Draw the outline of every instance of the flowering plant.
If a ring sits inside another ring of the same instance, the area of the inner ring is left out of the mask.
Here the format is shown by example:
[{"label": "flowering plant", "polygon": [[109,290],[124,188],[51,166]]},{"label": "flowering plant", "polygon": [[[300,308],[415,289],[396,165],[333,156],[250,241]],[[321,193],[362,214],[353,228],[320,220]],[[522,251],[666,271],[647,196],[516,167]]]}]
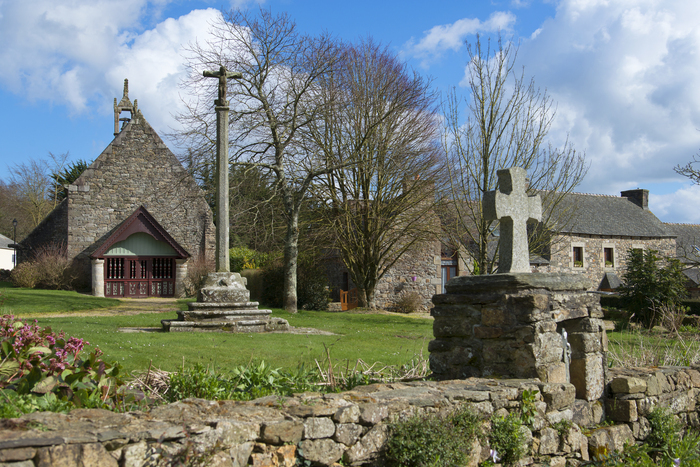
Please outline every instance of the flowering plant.
[{"label": "flowering plant", "polygon": [[87,406],[93,407],[100,406],[113,407],[119,396],[118,390],[124,383],[118,376],[121,368],[118,364],[107,364],[99,358],[102,352],[97,348],[88,354],[86,358],[81,357],[81,352],[89,343],[80,338],[68,337],[62,332],[54,333],[50,327],[42,328],[35,322],[31,325],[12,315],[0,316],[0,389],[10,389],[19,394],[46,394],[52,392],[80,407]]}]

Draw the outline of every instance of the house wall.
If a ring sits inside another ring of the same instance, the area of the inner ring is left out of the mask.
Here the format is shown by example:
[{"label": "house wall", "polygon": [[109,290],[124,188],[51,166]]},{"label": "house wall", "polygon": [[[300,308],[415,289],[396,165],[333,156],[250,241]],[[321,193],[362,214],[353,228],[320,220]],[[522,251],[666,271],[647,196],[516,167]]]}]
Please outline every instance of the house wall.
[{"label": "house wall", "polygon": [[[605,273],[612,272],[621,278],[627,264],[627,253],[630,248],[640,248],[646,250],[657,250],[661,256],[675,257],[676,248],[675,238],[660,238],[596,236],[590,235],[571,235],[558,235],[553,242],[549,266],[542,266],[537,268],[537,272],[577,272],[583,274],[591,280],[593,290],[597,290],[603,278]],[[583,267],[575,267],[573,260],[573,250],[576,246],[583,247]],[[614,254],[614,267],[605,266],[604,256],[604,248],[613,248]]]},{"label": "house wall", "polygon": [[11,270],[13,269],[13,260],[14,250],[10,249],[0,248],[0,269]]},{"label": "house wall", "polygon": [[412,292],[418,293],[423,299],[423,309],[426,310],[432,306],[431,300],[433,295],[441,293],[441,246],[439,241],[429,241],[418,244],[405,253],[384,276],[378,284],[375,290],[375,298],[377,307],[390,310],[403,295]]},{"label": "house wall", "polygon": [[[432,296],[441,292],[441,246],[439,241],[429,241],[416,245],[405,253],[382,278],[375,289],[375,302],[377,307],[383,309],[391,309],[404,293],[417,292],[423,299],[423,311],[432,307]],[[351,289],[356,287],[351,278],[348,270],[340,258],[336,256],[327,258],[325,262],[326,272],[332,291],[331,297],[335,301],[339,300],[339,289],[343,288],[343,274],[348,272],[348,288]]]},{"label": "house wall", "polygon": [[204,254],[208,257],[213,257],[215,245],[214,228],[211,211],[196,183],[141,115],[137,113],[115,139],[75,183],[69,186],[67,234],[68,256],[75,259],[86,278],[90,278],[90,255],[105,241],[115,228],[142,204],[162,227],[184,248],[193,256]]}]

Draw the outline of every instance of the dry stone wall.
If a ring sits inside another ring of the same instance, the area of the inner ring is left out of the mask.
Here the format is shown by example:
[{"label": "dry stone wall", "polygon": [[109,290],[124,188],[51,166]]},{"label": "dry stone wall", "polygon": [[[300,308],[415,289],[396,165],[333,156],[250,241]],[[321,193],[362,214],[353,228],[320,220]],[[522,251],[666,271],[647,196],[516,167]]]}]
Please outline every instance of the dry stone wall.
[{"label": "dry stone wall", "polygon": [[[528,389],[537,391],[537,418],[526,439],[533,450],[524,464],[533,464],[540,455],[561,459],[584,460],[588,458],[586,439],[576,425],[562,435],[549,427],[560,420],[573,420],[574,388],[567,384],[547,384],[536,381],[505,381],[475,379],[466,381],[397,383],[365,386],[349,392],[333,394],[306,393],[293,397],[266,397],[251,402],[187,400],[155,408],[149,412],[114,413],[102,410],[74,410],[70,414],[36,413],[5,421],[0,432],[0,461],[19,467],[58,465],[124,466],[167,465],[167,460],[183,454],[206,456],[210,466],[294,466],[300,456],[316,465],[384,465],[382,454],[389,434],[388,423],[411,415],[451,411],[466,404],[486,418],[492,415],[505,415],[519,408],[522,391]],[[488,457],[489,447],[474,444],[471,465]]]},{"label": "dry stone wall", "polygon": [[[466,405],[486,419],[520,411],[523,390],[535,391],[536,416],[524,436],[528,445],[527,454],[519,464],[523,466],[578,466],[602,451],[621,450],[625,443],[644,440],[649,435],[649,424],[645,417],[654,405],[668,407],[682,422],[699,428],[700,367],[661,367],[652,369],[614,369],[609,371],[604,401],[575,400],[575,386],[565,383],[544,383],[538,380],[507,380],[472,378],[464,380],[378,384],[359,387],[352,391],[330,394],[306,393],[290,397],[271,396],[248,402],[191,399],[155,408],[148,412],[115,413],[96,409],[77,409],[66,415],[43,412],[0,421],[0,465],[18,467],[70,466],[127,467],[166,465],[175,458],[197,457],[213,467],[271,466],[293,467],[302,458],[320,466],[378,466],[384,464],[383,455],[392,421],[414,415],[447,412]],[[489,456],[489,444],[475,442],[468,466],[475,466]],[[618,424],[600,426],[606,416]]]}]

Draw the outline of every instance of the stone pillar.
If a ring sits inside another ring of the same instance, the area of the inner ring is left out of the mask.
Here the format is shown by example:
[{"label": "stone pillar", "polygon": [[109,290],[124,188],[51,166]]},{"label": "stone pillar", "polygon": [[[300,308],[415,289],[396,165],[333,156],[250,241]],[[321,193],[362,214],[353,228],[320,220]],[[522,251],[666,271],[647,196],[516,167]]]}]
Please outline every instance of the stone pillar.
[{"label": "stone pillar", "polygon": [[229,249],[229,172],[228,149],[228,124],[229,108],[226,101],[222,102],[218,101],[222,104],[215,107],[217,116],[217,168],[216,172],[217,182],[217,194],[216,207],[217,211],[216,230],[216,272],[230,272]]},{"label": "stone pillar", "polygon": [[185,280],[187,276],[188,267],[186,258],[181,259],[176,259],[175,278],[175,288],[174,293],[175,297],[185,297]]},{"label": "stone pillar", "polygon": [[545,274],[513,273],[481,276],[461,276],[451,280],[446,287],[448,293],[433,296],[434,338],[429,345],[431,370],[439,379],[458,379],[472,377],[537,378],[547,383],[567,383],[567,369],[564,354],[565,348],[561,334],[565,328],[572,351],[569,369],[571,382],[576,388],[577,397],[591,401],[599,399],[603,394],[605,376],[607,344],[598,295],[587,293],[588,280],[579,274]]},{"label": "stone pillar", "polygon": [[91,259],[92,273],[92,292],[93,296],[100,297],[104,297],[104,259]]}]

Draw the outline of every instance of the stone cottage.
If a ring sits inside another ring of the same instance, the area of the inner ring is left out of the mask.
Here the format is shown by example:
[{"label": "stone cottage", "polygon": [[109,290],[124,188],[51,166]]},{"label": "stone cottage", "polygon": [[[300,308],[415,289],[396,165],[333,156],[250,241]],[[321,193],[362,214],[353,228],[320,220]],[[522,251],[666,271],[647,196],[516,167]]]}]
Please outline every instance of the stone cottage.
[{"label": "stone cottage", "polygon": [[587,277],[595,289],[608,290],[615,289],[626,266],[628,249],[657,250],[661,256],[672,257],[676,256],[676,235],[648,209],[648,190],[642,189],[622,191],[620,197],[601,195],[572,193],[567,195],[557,209],[572,211],[571,221],[552,240],[547,252],[543,255],[547,261],[542,265],[533,266],[533,272],[577,272]]},{"label": "stone cottage", "polygon": [[676,236],[676,257],[684,264],[684,270],[683,272],[686,277],[686,287],[692,300],[700,298],[700,225],[694,224],[689,224],[665,223],[666,227]]},{"label": "stone cottage", "polygon": [[184,168],[145,119],[135,100],[131,102],[128,95],[128,81],[125,80],[123,98],[118,102],[114,99],[114,139],[76,181],[68,186],[68,195],[21,243],[23,259],[29,259],[38,247],[51,243],[65,247],[67,257],[73,261],[78,287],[91,287],[94,295],[118,297],[178,296],[182,294],[188,260],[195,258],[213,258],[215,242],[212,212],[195,180]]}]

